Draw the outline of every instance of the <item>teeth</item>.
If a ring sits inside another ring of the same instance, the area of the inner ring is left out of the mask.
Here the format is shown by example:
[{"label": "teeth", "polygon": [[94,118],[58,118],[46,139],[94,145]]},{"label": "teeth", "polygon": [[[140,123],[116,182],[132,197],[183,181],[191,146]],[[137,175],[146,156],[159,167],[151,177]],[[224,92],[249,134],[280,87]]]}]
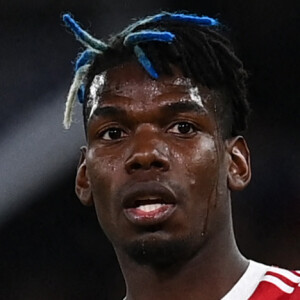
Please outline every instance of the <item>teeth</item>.
[{"label": "teeth", "polygon": [[150,212],[158,209],[164,205],[162,204],[149,204],[145,205],[141,205],[136,208],[140,210],[141,210],[145,212]]}]

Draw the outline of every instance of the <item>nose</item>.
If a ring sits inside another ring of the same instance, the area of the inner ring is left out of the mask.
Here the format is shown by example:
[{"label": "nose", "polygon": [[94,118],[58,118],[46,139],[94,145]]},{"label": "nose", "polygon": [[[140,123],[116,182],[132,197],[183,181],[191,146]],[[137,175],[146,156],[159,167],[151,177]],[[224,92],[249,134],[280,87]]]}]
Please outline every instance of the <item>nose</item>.
[{"label": "nose", "polygon": [[141,170],[147,170],[154,169],[165,172],[169,170],[170,166],[168,155],[168,147],[165,142],[154,133],[150,134],[145,132],[144,133],[140,132],[139,134],[136,134],[129,156],[125,163],[125,167],[126,171],[130,174],[136,171]]}]

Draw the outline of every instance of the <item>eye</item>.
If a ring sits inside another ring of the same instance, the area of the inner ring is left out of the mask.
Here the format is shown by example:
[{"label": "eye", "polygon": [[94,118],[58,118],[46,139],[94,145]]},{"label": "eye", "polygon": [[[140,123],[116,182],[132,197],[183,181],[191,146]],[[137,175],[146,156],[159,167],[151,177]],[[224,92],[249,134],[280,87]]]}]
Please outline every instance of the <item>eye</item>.
[{"label": "eye", "polygon": [[122,129],[118,128],[110,128],[100,133],[100,138],[103,138],[101,139],[109,141],[113,140],[117,140],[122,138],[126,136],[127,134]]},{"label": "eye", "polygon": [[194,125],[188,122],[181,122],[174,124],[169,130],[169,132],[176,134],[190,134],[197,131]]}]

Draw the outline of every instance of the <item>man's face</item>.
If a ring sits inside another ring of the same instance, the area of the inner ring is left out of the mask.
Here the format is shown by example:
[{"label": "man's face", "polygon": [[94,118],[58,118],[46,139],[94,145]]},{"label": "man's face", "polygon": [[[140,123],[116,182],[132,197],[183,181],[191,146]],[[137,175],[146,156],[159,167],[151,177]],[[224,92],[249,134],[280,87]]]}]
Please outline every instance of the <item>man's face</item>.
[{"label": "man's face", "polygon": [[195,86],[177,70],[173,76],[152,80],[137,63],[131,62],[110,70],[96,79],[91,87],[92,98],[90,99],[91,113],[87,128],[88,143],[83,168],[100,224],[117,251],[124,251],[130,256],[144,263],[149,259],[158,259],[159,255],[166,257],[161,260],[178,259],[193,255],[203,244],[208,235],[220,228],[227,201],[217,201],[221,198],[227,200],[227,170],[224,143],[219,134],[216,117],[214,94],[205,88]]}]

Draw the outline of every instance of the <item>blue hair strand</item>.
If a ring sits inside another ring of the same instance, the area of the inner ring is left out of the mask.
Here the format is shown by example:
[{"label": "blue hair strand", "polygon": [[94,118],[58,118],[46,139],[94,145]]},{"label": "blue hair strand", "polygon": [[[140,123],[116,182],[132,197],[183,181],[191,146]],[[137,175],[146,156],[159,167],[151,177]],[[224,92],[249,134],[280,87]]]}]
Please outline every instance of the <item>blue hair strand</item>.
[{"label": "blue hair strand", "polygon": [[172,20],[181,22],[186,23],[192,23],[204,26],[216,26],[220,25],[219,21],[216,19],[206,16],[199,16],[191,14],[177,13],[162,12],[153,16],[147,17],[127,27],[123,32],[125,34],[132,31],[139,26],[140,26],[147,23],[154,22],[158,22],[162,20]]},{"label": "blue hair strand", "polygon": [[79,88],[77,94],[77,98],[79,102],[79,103],[83,104],[84,100],[85,89],[85,85],[83,83]]},{"label": "blue hair strand", "polygon": [[64,14],[63,16],[63,20],[67,27],[73,32],[76,37],[82,44],[86,46],[102,52],[106,50],[108,47],[105,43],[93,37],[87,32],[81,28],[77,22],[72,18],[70,14]]},{"label": "blue hair strand", "polygon": [[159,77],[152,64],[142,49],[137,45],[135,45],[134,48],[135,55],[137,56],[138,60],[142,65],[144,68],[152,78],[157,79]]},{"label": "blue hair strand", "polygon": [[88,64],[92,64],[91,63],[95,58],[98,53],[92,50],[88,49],[81,53],[81,54],[77,60],[75,66],[74,70],[75,72],[81,67]]},{"label": "blue hair strand", "polygon": [[163,32],[154,31],[150,30],[144,30],[146,31],[135,32],[127,35],[124,40],[124,45],[126,46],[130,45],[134,45],[145,42],[154,41],[164,42],[169,43],[173,41],[175,37],[173,33],[165,31]]},{"label": "blue hair strand", "polygon": [[152,22],[156,22],[164,19],[167,20],[172,20],[181,22],[186,23],[194,23],[198,25],[211,26],[215,26],[219,25],[219,23],[217,19],[211,18],[207,16],[204,16],[200,17],[196,15],[183,14],[169,13],[163,13],[155,16],[151,19]]}]

